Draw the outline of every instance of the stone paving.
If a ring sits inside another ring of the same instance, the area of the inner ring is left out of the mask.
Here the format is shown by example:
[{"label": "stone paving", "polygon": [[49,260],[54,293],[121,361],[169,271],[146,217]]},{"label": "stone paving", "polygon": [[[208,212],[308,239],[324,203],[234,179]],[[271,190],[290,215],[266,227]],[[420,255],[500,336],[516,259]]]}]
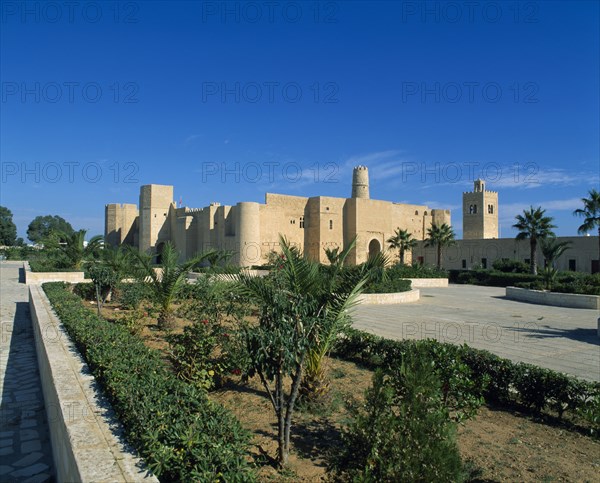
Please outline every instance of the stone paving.
[{"label": "stone paving", "polygon": [[29,310],[27,286],[19,282],[21,262],[1,261],[0,266],[0,451],[0,481],[4,483],[15,482],[54,482],[54,473],[46,413],[39,376],[32,325]]},{"label": "stone paving", "polygon": [[597,335],[597,320],[600,315],[597,310],[565,308],[525,303],[506,299],[504,288],[463,285],[451,285],[447,288],[422,288],[420,302],[397,305],[359,305],[354,310],[354,327],[388,338],[397,339],[411,339],[434,338],[440,341],[460,344],[465,343],[476,348],[484,349],[511,360],[529,363],[574,375],[589,380],[600,381],[600,340]]}]

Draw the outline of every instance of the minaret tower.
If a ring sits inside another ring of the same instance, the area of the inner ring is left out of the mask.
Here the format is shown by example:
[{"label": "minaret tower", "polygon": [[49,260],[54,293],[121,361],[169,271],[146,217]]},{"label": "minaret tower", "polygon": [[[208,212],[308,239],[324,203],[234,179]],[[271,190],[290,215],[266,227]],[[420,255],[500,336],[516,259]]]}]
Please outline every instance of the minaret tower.
[{"label": "minaret tower", "polygon": [[480,179],[474,180],[474,188],[473,192],[463,192],[463,239],[485,239],[498,238],[498,192],[485,191],[485,182]]},{"label": "minaret tower", "polygon": [[365,166],[358,166],[353,169],[352,194],[352,198],[359,198],[368,199],[370,198],[369,191],[369,181],[368,168]]}]

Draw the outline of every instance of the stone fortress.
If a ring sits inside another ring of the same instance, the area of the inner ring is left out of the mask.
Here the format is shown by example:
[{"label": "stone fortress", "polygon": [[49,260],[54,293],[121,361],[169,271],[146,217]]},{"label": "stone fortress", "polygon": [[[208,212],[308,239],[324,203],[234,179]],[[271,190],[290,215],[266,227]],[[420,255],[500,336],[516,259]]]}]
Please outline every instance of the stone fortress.
[{"label": "stone fortress", "polygon": [[[324,248],[344,247],[356,236],[356,246],[349,256],[350,264],[361,264],[371,255],[387,249],[387,241],[397,228],[408,230],[419,243],[412,252],[406,254],[405,263],[417,262],[436,265],[436,248],[424,246],[427,230],[432,224],[451,223],[450,210],[370,199],[368,167],[358,166],[353,171],[351,198],[319,196],[305,197],[266,193],[264,204],[255,202],[240,202],[233,206],[223,206],[215,202],[204,208],[177,207],[173,199],[173,186],[150,184],[140,188],[139,207],[134,204],[109,204],[105,206],[105,240],[111,245],[127,244],[138,247],[141,251],[159,254],[165,242],[171,241],[181,254],[182,261],[210,248],[229,250],[234,253],[233,263],[246,267],[264,265],[272,251],[278,251],[280,233],[316,261],[327,262]],[[514,237],[499,239],[499,212],[498,193],[486,190],[484,180],[474,180],[474,190],[462,194],[463,239],[443,251],[443,268],[450,269],[490,268],[495,260],[502,258],[529,261],[529,240],[516,241]],[[559,237],[559,241],[570,241],[573,245],[558,260],[557,269],[594,272],[600,269],[597,257],[598,236]],[[538,247],[538,264],[543,268],[543,259]]]},{"label": "stone fortress", "polygon": [[352,193],[350,198],[342,198],[322,196],[304,197],[267,193],[264,204],[253,202],[240,202],[233,206],[223,206],[215,202],[204,208],[177,207],[173,201],[173,186],[145,185],[140,188],[139,208],[133,204],[108,204],[105,208],[105,238],[110,245],[128,244],[136,246],[142,251],[160,252],[162,244],[170,240],[185,259],[211,248],[230,250],[235,253],[234,262],[242,266],[260,265],[266,263],[270,252],[277,249],[280,234],[302,249],[314,260],[326,261],[324,247],[345,247],[356,235],[358,244],[350,255],[350,263],[357,264],[364,262],[371,255],[386,249],[386,241],[398,227],[409,230],[415,239],[423,240],[431,224],[450,223],[450,210],[431,209],[424,205],[404,204],[370,199],[369,176],[367,167],[359,166],[353,170]]}]

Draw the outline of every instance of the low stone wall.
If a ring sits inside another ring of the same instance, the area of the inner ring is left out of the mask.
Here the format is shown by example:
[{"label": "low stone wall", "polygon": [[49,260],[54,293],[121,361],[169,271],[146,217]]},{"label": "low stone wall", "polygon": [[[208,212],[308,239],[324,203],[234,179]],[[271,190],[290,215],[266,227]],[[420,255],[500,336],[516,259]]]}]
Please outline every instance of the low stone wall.
[{"label": "low stone wall", "polygon": [[506,297],[510,299],[515,300],[546,305],[574,308],[593,309],[600,309],[600,296],[549,292],[513,287],[506,287]]},{"label": "low stone wall", "polygon": [[448,287],[448,278],[411,278],[409,279],[412,283],[412,288],[417,288],[438,287]]},{"label": "low stone wall", "polygon": [[127,482],[138,481],[159,482],[156,478],[140,467],[140,460],[122,443],[122,429],[111,411],[109,403],[94,389],[95,381],[55,315],[41,286],[34,285],[29,288],[29,302],[41,381],[50,432],[50,436],[57,481],[74,482]]},{"label": "low stone wall", "polygon": [[359,296],[358,300],[360,304],[374,304],[378,305],[389,304],[397,304],[415,302],[420,299],[420,291],[417,289],[413,289],[405,292],[389,293],[365,294],[364,293]]},{"label": "low stone wall", "polygon": [[25,276],[25,283],[28,285],[37,285],[48,282],[62,281],[72,283],[81,283],[87,281],[84,277],[84,272],[32,272],[27,261],[23,263],[23,268]]}]

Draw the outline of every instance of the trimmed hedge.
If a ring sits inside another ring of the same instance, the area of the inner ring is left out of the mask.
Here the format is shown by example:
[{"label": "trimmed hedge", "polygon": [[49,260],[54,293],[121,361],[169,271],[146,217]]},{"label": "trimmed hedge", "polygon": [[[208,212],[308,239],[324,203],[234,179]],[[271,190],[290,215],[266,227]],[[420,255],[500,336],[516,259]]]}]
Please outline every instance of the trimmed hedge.
[{"label": "trimmed hedge", "polygon": [[43,287],[57,314],[106,394],[125,429],[128,441],[137,449],[155,475],[162,481],[228,481],[237,482],[254,481],[255,477],[247,458],[249,434],[229,411],[209,400],[205,392],[175,378],[165,365],[159,352],[146,347],[139,338],[131,335],[124,327],[110,323],[85,308],[80,298],[66,290],[64,283],[45,283]]},{"label": "trimmed hedge", "polygon": [[503,272],[499,271],[482,269],[478,270],[449,270],[449,280],[451,283],[464,284],[469,284],[501,287],[514,286],[518,283],[524,283],[535,282],[541,280],[540,276],[530,274],[522,273]]},{"label": "trimmed hedge", "polygon": [[372,294],[381,293],[393,293],[409,291],[411,290],[412,281],[408,280],[395,278],[384,280],[370,284],[364,291],[364,293]]},{"label": "trimmed hedge", "polygon": [[487,402],[492,402],[503,405],[521,405],[532,409],[539,414],[548,410],[556,411],[561,419],[564,414],[579,415],[587,419],[591,426],[592,433],[597,435],[600,430],[600,415],[594,413],[600,405],[600,383],[586,382],[570,376],[526,363],[517,363],[499,357],[487,351],[472,348],[466,345],[459,346],[430,339],[418,341],[386,339],[351,328],[339,342],[333,355],[355,361],[372,368],[385,367],[399,367],[404,357],[418,349],[427,351],[435,365],[445,368],[445,373],[464,372],[458,365],[466,364],[470,370],[470,376],[474,382],[474,388],[483,388],[483,396]]}]

